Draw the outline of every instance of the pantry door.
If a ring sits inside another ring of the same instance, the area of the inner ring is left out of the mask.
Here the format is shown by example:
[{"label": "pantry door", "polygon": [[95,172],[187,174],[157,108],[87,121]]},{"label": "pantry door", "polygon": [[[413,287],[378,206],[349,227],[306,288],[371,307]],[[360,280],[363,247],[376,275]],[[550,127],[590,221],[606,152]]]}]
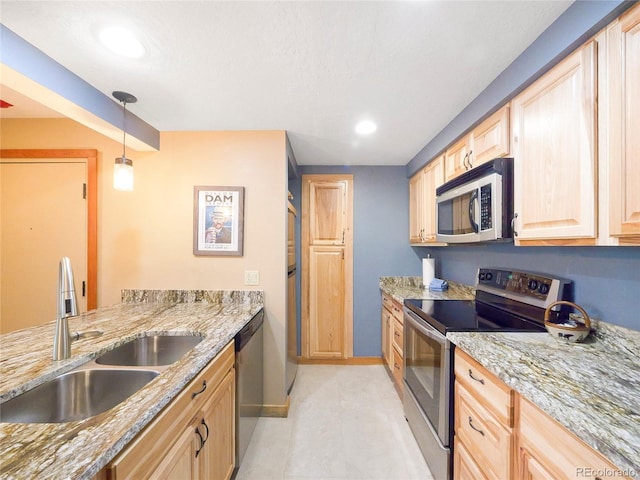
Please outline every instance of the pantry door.
[{"label": "pantry door", "polygon": [[[85,151],[64,151],[65,157],[57,158],[51,155],[63,155],[58,151],[11,151],[3,150],[0,165],[0,332],[4,333],[39,325],[56,319],[56,293],[58,278],[58,265],[61,258],[66,255],[71,259],[79,308],[81,313],[95,307],[95,280],[90,274],[89,249],[95,250],[95,234],[91,234],[90,224],[95,224],[95,214],[89,216],[89,176],[95,176],[95,153],[88,159]],[[92,187],[95,198],[95,179]],[[92,262],[96,263],[94,250]]]},{"label": "pantry door", "polygon": [[302,175],[302,327],[302,357],[315,360],[346,359],[353,356],[353,188],[353,175]]}]

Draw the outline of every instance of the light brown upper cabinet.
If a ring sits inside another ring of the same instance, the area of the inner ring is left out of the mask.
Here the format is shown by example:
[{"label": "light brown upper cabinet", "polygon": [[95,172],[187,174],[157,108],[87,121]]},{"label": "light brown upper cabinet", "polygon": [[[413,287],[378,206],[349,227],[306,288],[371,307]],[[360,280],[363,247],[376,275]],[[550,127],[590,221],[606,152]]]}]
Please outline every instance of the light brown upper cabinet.
[{"label": "light brown upper cabinet", "polygon": [[444,183],[444,155],[430,162],[430,163],[410,178],[409,184],[410,206],[410,232],[409,239],[411,244],[432,244],[436,242],[436,189]]},{"label": "light brown upper cabinet", "polygon": [[302,247],[301,251],[302,259],[302,323],[301,333],[303,358],[316,359],[345,359],[353,356],[353,246],[352,235],[353,213],[353,175],[303,175],[302,186]]},{"label": "light brown upper cabinet", "polygon": [[607,86],[608,114],[606,118],[609,136],[607,141],[609,166],[609,234],[621,243],[631,243],[640,244],[640,5],[633,8],[622,16],[607,29]]},{"label": "light brown upper cabinet", "polygon": [[596,189],[597,185],[596,122],[596,46],[594,41],[590,41],[570,55],[512,100],[512,146],[514,157],[514,232],[516,244],[526,244],[526,240],[534,240],[539,244],[544,244],[546,239],[578,239],[581,244],[595,244],[596,230]]},{"label": "light brown upper cabinet", "polygon": [[483,121],[467,135],[462,138],[445,151],[445,181],[448,181],[473,168],[495,158],[509,156],[510,151],[509,128],[509,106],[505,105]]}]

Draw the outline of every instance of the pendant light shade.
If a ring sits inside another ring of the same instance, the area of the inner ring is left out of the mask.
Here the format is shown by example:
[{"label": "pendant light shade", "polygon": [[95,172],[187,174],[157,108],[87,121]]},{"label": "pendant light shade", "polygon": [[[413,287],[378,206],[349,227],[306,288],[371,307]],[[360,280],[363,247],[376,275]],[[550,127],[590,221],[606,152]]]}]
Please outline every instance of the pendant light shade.
[{"label": "pendant light shade", "polygon": [[133,164],[132,160],[128,159],[125,154],[126,126],[126,103],[134,103],[138,100],[136,97],[128,93],[119,91],[115,91],[111,94],[123,104],[123,151],[122,156],[115,159],[114,172],[114,181],[113,183],[114,189],[124,191],[133,191]]},{"label": "pendant light shade", "polygon": [[123,156],[115,159],[114,172],[114,189],[124,191],[133,191],[134,172],[133,171],[133,162],[129,159]]}]

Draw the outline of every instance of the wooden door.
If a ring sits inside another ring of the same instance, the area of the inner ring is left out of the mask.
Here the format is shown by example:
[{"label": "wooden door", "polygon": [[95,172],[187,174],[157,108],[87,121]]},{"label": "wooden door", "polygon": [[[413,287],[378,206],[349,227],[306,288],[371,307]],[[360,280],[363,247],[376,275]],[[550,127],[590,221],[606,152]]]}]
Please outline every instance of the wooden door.
[{"label": "wooden door", "polygon": [[631,241],[640,243],[640,18],[640,6],[636,6],[625,14],[609,29],[608,52],[609,101],[610,105],[608,124],[610,134],[609,145],[610,179],[610,234],[619,238],[620,242]]},{"label": "wooden door", "polygon": [[472,168],[487,162],[495,158],[504,157],[508,156],[510,152],[509,127],[509,106],[506,105],[490,116],[472,131],[472,150],[469,155],[468,162]]},{"label": "wooden door", "polygon": [[82,160],[61,162],[50,159],[37,161],[6,160],[0,166],[1,199],[2,249],[1,286],[2,284],[0,323],[2,333],[35,326],[55,320],[57,310],[56,295],[59,261],[64,256],[70,257],[73,270],[79,311],[84,313],[87,309],[86,297],[82,292],[82,285],[87,283],[87,207],[82,187],[86,182],[86,165]]},{"label": "wooden door", "polygon": [[517,242],[534,239],[591,239],[584,244],[595,244],[596,230],[596,205],[595,201],[597,164],[596,153],[595,42],[589,42],[564,60],[513,100],[512,107],[512,144],[514,156],[514,212],[517,216],[514,224]]},{"label": "wooden door", "polygon": [[302,346],[302,357],[320,359],[343,359],[353,356],[352,300],[353,296],[353,248],[352,244],[353,204],[353,175],[303,175],[302,194],[302,326],[301,330]]},{"label": "wooden door", "polygon": [[226,480],[231,478],[235,465],[235,370],[231,369],[219,385],[209,401],[204,406],[202,419],[208,428],[203,429],[203,434],[207,435],[202,451],[201,478],[209,480]]},{"label": "wooden door", "polygon": [[518,480],[556,480],[557,477],[551,473],[534,457],[528,451],[523,449],[520,453],[519,461],[520,467],[518,474]]}]

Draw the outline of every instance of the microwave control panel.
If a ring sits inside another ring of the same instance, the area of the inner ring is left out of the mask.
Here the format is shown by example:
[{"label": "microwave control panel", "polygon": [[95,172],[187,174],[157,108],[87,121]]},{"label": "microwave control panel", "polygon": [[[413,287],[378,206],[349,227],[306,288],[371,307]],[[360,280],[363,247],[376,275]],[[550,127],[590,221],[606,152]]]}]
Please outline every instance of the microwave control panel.
[{"label": "microwave control panel", "polygon": [[481,221],[480,226],[481,230],[490,230],[492,227],[492,197],[491,184],[487,184],[480,188],[480,205]]},{"label": "microwave control panel", "polygon": [[569,292],[570,281],[555,278],[541,274],[494,268],[479,268],[476,284],[477,289],[506,296],[513,296],[518,299],[534,305],[545,306],[555,301],[565,299]]}]

